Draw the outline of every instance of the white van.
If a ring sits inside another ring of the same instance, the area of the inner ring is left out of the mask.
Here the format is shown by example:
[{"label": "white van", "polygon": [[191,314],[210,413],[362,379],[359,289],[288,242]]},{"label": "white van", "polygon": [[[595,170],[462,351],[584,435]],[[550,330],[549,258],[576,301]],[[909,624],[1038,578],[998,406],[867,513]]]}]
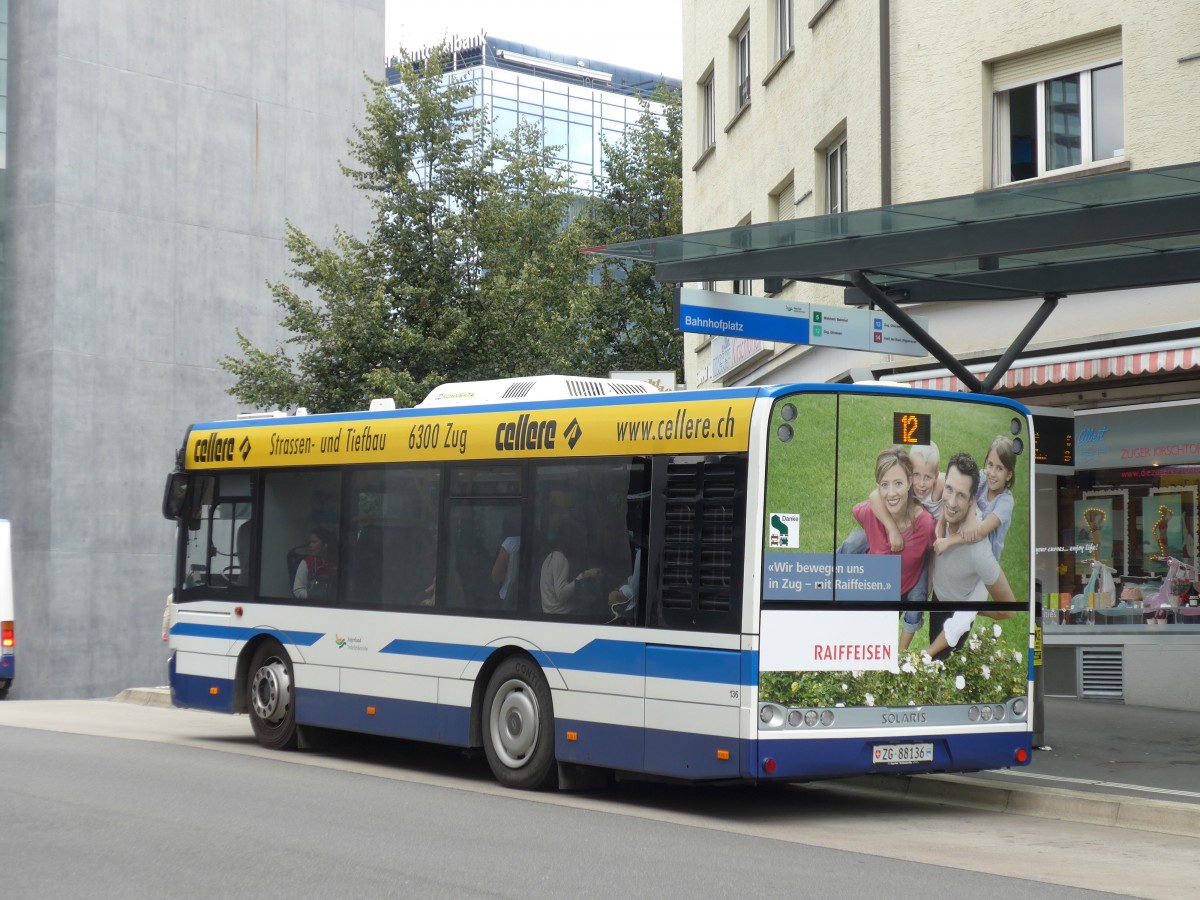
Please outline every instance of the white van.
[{"label": "white van", "polygon": [[15,641],[11,557],[11,547],[10,524],[8,520],[0,519],[0,700],[5,697],[14,677],[15,665]]}]

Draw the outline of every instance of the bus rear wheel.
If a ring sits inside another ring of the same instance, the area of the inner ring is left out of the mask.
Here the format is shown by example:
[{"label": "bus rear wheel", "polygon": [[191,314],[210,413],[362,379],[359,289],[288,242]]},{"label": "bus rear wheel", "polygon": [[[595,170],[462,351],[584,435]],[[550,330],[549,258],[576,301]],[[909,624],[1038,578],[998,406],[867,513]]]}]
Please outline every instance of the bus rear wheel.
[{"label": "bus rear wheel", "polygon": [[281,645],[272,641],[261,644],[254,653],[248,672],[246,688],[250,720],[256,739],[265,748],[277,750],[296,749],[298,735],[295,713],[294,680],[291,659]]},{"label": "bus rear wheel", "polygon": [[483,703],[484,749],[490,767],[497,781],[508,787],[526,790],[545,790],[555,786],[557,778],[554,744],[552,701],[548,683],[542,670],[528,656],[518,655],[502,661],[490,678]]}]

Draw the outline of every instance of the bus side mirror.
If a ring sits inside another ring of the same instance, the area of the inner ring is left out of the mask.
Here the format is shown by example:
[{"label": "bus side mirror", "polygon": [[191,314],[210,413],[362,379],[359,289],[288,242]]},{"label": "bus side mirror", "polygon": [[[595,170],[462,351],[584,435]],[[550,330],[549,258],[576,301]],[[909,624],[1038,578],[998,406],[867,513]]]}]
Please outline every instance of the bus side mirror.
[{"label": "bus side mirror", "polygon": [[179,520],[186,506],[189,492],[189,476],[185,473],[176,473],[168,474],[164,493],[162,509],[164,517],[170,520]]},{"label": "bus side mirror", "polygon": [[199,475],[177,472],[168,476],[163,498],[163,515],[168,519],[184,522],[190,531],[197,531],[200,527],[205,507],[211,504],[216,482],[212,476]]}]

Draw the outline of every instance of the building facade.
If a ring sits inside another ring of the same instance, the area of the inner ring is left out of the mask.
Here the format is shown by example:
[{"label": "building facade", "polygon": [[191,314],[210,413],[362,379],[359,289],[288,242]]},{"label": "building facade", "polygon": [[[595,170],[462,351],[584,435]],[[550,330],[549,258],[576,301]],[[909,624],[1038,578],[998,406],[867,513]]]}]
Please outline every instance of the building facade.
[{"label": "building facade", "polygon": [[[1151,7],[1133,0],[1071,0],[1065,3],[908,0],[695,0],[684,7],[684,228],[690,232],[845,212],[992,190],[1193,162],[1200,156],[1200,111],[1194,96],[1200,69],[1200,6],[1183,0],[1166,0]],[[1200,708],[1200,698],[1181,687],[1200,675],[1200,609],[1188,602],[1200,592],[1195,576],[1200,447],[1200,285],[1066,296],[1034,337],[997,391],[1066,417],[1058,467],[1038,467],[1037,573],[1047,607],[1046,684],[1050,692],[1190,709]],[[689,386],[881,379],[958,390],[960,384],[935,360],[691,334],[686,336],[684,370]],[[927,319],[934,339],[974,371],[988,371],[1042,304],[1038,299],[907,307]],[[760,281],[712,284],[715,290],[834,305],[844,302],[840,287]]]},{"label": "building facade", "polygon": [[19,670],[10,696],[21,698],[99,697],[136,685],[165,683],[165,658],[159,625],[173,567],[175,527],[160,516],[163,483],[188,423],[237,413],[220,358],[237,353],[236,328],[261,347],[282,338],[266,281],[283,278],[291,269],[283,238],[288,221],[327,244],[337,227],[365,234],[372,212],[338,167],[363,108],[364,72],[377,72],[384,57],[384,0],[252,0],[230,3],[137,2],[106,4],[45,0],[6,1],[7,78],[0,86],[5,99],[4,287],[0,310],[0,514],[13,522]]},{"label": "building facade", "polygon": [[[597,181],[603,176],[604,144],[620,143],[626,130],[639,119],[643,111],[639,98],[649,99],[661,82],[677,92],[682,86],[678,79],[542,49],[481,33],[469,38],[448,38],[446,66],[448,75],[474,84],[473,106],[485,112],[494,137],[509,135],[521,121],[533,121],[544,129],[545,146],[556,148],[555,158],[567,168],[576,189],[583,195],[595,193]],[[427,57],[428,50],[413,54],[418,63]],[[661,113],[661,104],[650,102],[651,112]],[[399,76],[389,67],[389,77],[394,83]]]}]

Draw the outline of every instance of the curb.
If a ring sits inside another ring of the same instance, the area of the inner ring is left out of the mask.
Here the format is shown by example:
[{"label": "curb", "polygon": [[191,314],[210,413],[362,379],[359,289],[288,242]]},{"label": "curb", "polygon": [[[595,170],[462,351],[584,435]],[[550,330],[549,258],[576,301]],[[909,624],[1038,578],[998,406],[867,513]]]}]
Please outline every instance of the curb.
[{"label": "curb", "polygon": [[173,708],[169,689],[165,687],[157,688],[134,688],[124,689],[112,699],[116,702],[121,702],[147,706],[157,706]]},{"label": "curb", "polygon": [[846,779],[836,783],[854,790],[881,795],[1030,816],[1182,836],[1200,838],[1200,805],[1153,799],[1093,794],[1057,788],[1003,784],[959,775],[873,775]]}]

